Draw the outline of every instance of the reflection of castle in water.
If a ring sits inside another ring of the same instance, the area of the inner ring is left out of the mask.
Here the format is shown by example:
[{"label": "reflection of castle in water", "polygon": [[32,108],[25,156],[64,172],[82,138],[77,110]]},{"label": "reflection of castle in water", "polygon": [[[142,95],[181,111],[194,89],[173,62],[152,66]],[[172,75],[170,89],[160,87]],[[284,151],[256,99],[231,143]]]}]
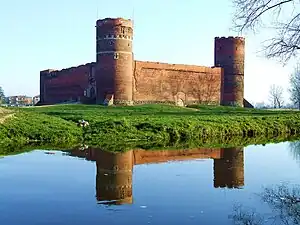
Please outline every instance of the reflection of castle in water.
[{"label": "reflection of castle in water", "polygon": [[132,180],[133,158],[133,151],[129,151],[124,153],[119,153],[115,154],[99,150],[95,150],[96,162],[97,169],[96,182],[96,195],[98,201],[112,201],[116,200],[114,204],[132,203]]},{"label": "reflection of castle in water", "polygon": [[214,187],[216,188],[220,187],[237,188],[244,186],[244,155],[243,148],[227,148],[229,149],[224,149],[220,150],[221,152],[220,158],[216,159],[214,159]]},{"label": "reflection of castle in water", "polygon": [[115,153],[103,151],[99,149],[94,149],[90,148],[85,151],[73,150],[69,155],[85,158],[92,161],[96,161],[97,170],[96,181],[96,194],[97,200],[106,204],[117,204],[132,203],[132,174],[134,165],[150,163],[158,163],[177,160],[206,159],[214,159],[214,188],[222,188],[239,188],[244,186],[244,159],[243,148],[213,149],[202,149],[180,150],[156,150],[152,151],[148,150],[132,150],[122,153]]}]

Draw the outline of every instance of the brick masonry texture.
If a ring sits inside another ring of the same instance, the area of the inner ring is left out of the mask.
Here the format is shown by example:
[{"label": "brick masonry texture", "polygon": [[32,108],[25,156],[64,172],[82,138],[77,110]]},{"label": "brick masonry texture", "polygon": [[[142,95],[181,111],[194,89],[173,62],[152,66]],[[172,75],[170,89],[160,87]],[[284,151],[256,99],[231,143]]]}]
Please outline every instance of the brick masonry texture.
[{"label": "brick masonry texture", "polygon": [[234,105],[243,106],[244,92],[244,50],[245,42],[244,38],[238,37],[227,37],[229,38],[222,37],[220,38],[216,37],[215,40],[214,54],[215,58],[214,60],[215,66],[221,66],[224,70],[224,77],[222,87],[223,87],[222,92],[222,96],[221,101],[223,105]]},{"label": "brick masonry texture", "polygon": [[170,161],[182,161],[196,159],[213,159],[213,184],[215,188],[240,188],[244,186],[244,148],[216,148],[212,149],[200,148],[189,149],[188,151],[185,149],[179,149],[175,151],[165,150],[151,150],[135,149],[120,153],[115,153],[104,151],[98,148],[88,148],[85,152],[78,149],[74,149],[68,152],[73,156],[83,158],[96,162],[96,196],[98,201],[119,200],[115,204],[132,203],[134,198],[132,188],[133,174],[134,166],[139,165],[156,163],[161,163]]},{"label": "brick masonry texture", "polygon": [[53,70],[47,71],[41,71],[41,80],[40,93],[42,103],[47,104],[53,104],[68,101],[77,101],[84,97],[84,90],[88,84],[88,76],[91,68],[94,64],[90,63],[88,64],[75,67],[58,71]]},{"label": "brick masonry texture", "polygon": [[149,62],[135,61],[134,78],[133,80],[134,84],[133,98],[134,102],[164,102],[162,101],[173,102],[178,105],[196,102],[202,102],[207,103],[220,104],[221,90],[222,68],[214,68],[198,66],[171,64]]},{"label": "brick masonry texture", "polygon": [[[90,86],[89,80],[92,73],[95,81],[96,95],[94,103],[99,104],[120,104],[167,103],[179,105],[184,105],[196,103],[243,106],[245,102],[244,95],[244,50],[245,42],[244,38],[238,37],[215,37],[214,57],[214,67],[178,64],[171,64],[156,62],[151,62],[134,60],[132,49],[133,37],[133,25],[132,21],[119,18],[107,18],[96,22],[96,62],[91,63],[58,71],[52,70],[40,71],[40,95],[42,104],[53,104],[71,100],[78,101],[83,101],[87,100],[85,94]],[[91,72],[92,68],[95,72]]]}]

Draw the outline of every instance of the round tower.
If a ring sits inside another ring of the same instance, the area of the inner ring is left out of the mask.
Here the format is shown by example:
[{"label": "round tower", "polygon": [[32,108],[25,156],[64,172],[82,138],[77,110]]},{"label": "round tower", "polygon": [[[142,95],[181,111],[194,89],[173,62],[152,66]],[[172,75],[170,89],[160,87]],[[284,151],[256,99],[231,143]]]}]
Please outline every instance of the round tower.
[{"label": "round tower", "polygon": [[113,104],[122,105],[132,105],[133,103],[132,99],[133,91],[133,54],[132,50],[133,34],[133,21],[120,18],[105,18],[96,22],[96,55],[98,67],[97,70],[97,77],[96,79],[99,86],[97,84],[97,89],[99,89],[98,99],[104,103],[112,99]]},{"label": "round tower", "polygon": [[221,187],[222,188],[226,187],[229,188],[240,188],[244,186],[244,149],[242,148],[228,148],[226,149],[221,149],[221,158],[219,159],[214,159],[214,187],[217,188]]},{"label": "round tower", "polygon": [[96,196],[98,201],[109,202],[112,204],[130,204],[133,202],[132,191],[132,183],[133,161],[133,151],[131,150],[126,152],[118,153],[107,152],[99,150],[95,151],[97,171],[96,180]]},{"label": "round tower", "polygon": [[222,67],[224,72],[222,81],[221,102],[222,105],[239,106],[243,107],[244,93],[244,73],[245,43],[245,39],[242,37],[215,37],[214,56],[214,63],[216,67]]}]

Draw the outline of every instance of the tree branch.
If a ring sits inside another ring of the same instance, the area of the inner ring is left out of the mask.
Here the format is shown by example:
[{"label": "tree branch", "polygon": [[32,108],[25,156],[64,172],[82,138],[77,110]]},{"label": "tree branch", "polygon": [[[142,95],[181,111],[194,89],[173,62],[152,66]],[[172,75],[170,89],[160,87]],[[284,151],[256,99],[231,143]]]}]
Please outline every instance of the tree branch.
[{"label": "tree branch", "polygon": [[[270,39],[263,41],[268,44],[263,46],[263,52],[265,52],[267,58],[279,58],[284,64],[297,54],[300,49],[300,13],[296,11],[300,9],[300,4],[297,0],[296,4],[294,0],[233,0],[236,10],[234,17],[234,29],[241,33],[246,30],[250,29],[255,32],[258,25],[262,24],[262,21],[272,24],[271,28],[266,26],[264,28],[270,28],[278,33]],[[292,10],[291,14],[284,14],[284,16],[280,17],[282,13],[282,5],[287,6],[287,3],[292,3],[293,8],[287,8],[288,10]],[[266,17],[264,16],[267,15],[272,16],[277,15],[277,19]]]}]

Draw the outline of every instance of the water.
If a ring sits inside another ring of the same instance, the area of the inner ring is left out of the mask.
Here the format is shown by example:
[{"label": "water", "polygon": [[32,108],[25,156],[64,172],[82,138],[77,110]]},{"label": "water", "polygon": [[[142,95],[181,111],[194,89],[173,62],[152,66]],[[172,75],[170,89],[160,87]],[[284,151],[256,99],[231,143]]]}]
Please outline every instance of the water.
[{"label": "water", "polygon": [[218,149],[197,149],[182,151],[131,151],[124,153],[115,154],[104,152],[98,149],[89,149],[85,152],[78,150],[74,150],[69,154],[58,151],[44,151],[38,150],[14,156],[8,156],[0,159],[0,223],[7,225],[29,224],[33,225],[60,224],[68,225],[97,224],[191,224],[232,224],[232,220],[228,217],[234,212],[234,206],[238,203],[255,208],[260,212],[270,212],[270,207],[262,202],[256,194],[262,192],[262,187],[288,182],[289,184],[300,184],[300,163],[293,149],[298,148],[286,142],[278,144],[271,144],[264,146],[251,146],[244,148]]}]

